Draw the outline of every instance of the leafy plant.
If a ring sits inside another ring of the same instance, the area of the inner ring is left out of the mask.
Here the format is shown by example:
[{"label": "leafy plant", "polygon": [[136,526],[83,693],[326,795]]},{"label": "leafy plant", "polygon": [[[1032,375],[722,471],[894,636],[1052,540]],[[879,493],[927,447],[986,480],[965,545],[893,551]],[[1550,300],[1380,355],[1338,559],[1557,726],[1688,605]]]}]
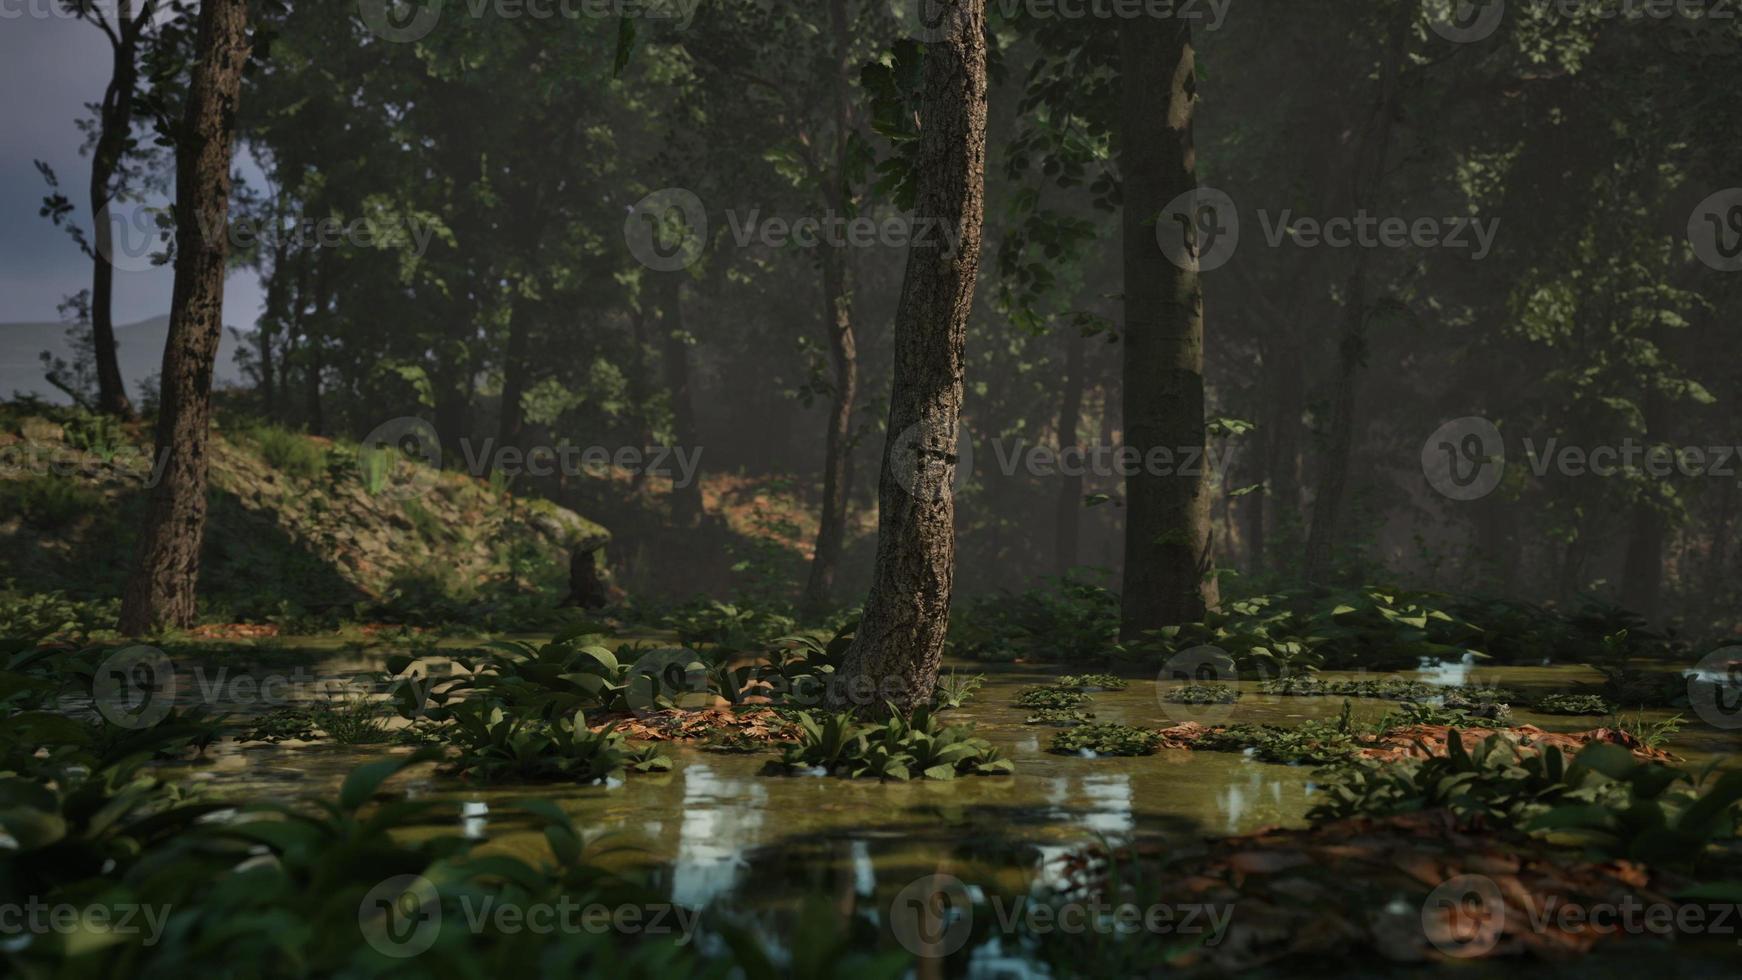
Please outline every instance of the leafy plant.
[{"label": "leafy plant", "polygon": [[1614,707],[1597,695],[1560,693],[1547,695],[1535,701],[1531,706],[1532,711],[1544,714],[1581,716],[1582,715],[1608,715],[1614,712]]},{"label": "leafy plant", "polygon": [[959,775],[999,775],[1014,772],[1014,765],[985,740],[974,736],[969,725],[943,726],[932,711],[922,708],[905,717],[895,711],[879,724],[863,724],[850,712],[833,712],[818,716],[810,712],[796,712],[794,718],[799,728],[799,741],[786,747],[778,767],[786,770],[819,769],[834,776],[905,780],[915,777],[938,780],[952,779]]},{"label": "leafy plant", "polygon": [[1080,690],[1048,686],[1028,688],[1019,692],[1014,702],[1018,707],[1041,708],[1070,708],[1084,704],[1091,700],[1090,696]]},{"label": "leafy plant", "polygon": [[1670,866],[1686,866],[1701,861],[1711,843],[1734,840],[1742,791],[1742,773],[1732,771],[1712,782],[1672,767],[1636,760],[1627,749],[1601,742],[1587,744],[1569,764],[1562,752],[1551,746],[1529,754],[1498,733],[1467,751],[1454,731],[1446,755],[1384,764],[1357,762],[1334,771],[1323,800],[1308,813],[1311,819],[1324,820],[1356,815],[1382,815],[1445,807],[1465,820],[1485,819],[1581,846],[1594,856],[1621,857]]},{"label": "leafy plant", "polygon": [[933,710],[937,711],[959,709],[984,685],[985,679],[984,675],[961,676],[953,667],[947,677],[940,676],[933,692]]},{"label": "leafy plant", "polygon": [[447,734],[448,743],[459,751],[453,771],[487,782],[513,781],[557,781],[589,783],[623,778],[627,772],[667,771],[673,762],[653,747],[638,749],[630,747],[611,725],[596,733],[588,729],[583,712],[552,721],[509,716],[500,705],[479,699],[464,702],[451,709],[452,725]]},{"label": "leafy plant", "polygon": [[1129,683],[1116,675],[1102,674],[1068,675],[1059,677],[1052,686],[1063,689],[1117,691],[1124,691]]},{"label": "leafy plant", "polygon": [[1224,684],[1191,684],[1168,689],[1163,695],[1163,700],[1171,703],[1192,704],[1231,704],[1239,700],[1241,692],[1232,686]]},{"label": "leafy plant", "polygon": [[1115,724],[1084,724],[1056,733],[1050,747],[1051,752],[1063,754],[1092,753],[1096,755],[1133,756],[1154,754],[1161,741],[1160,735],[1153,731]]},{"label": "leafy plant", "polygon": [[1071,726],[1090,723],[1096,716],[1093,712],[1070,708],[1042,708],[1031,714],[1025,719],[1024,724],[1036,725],[1041,724],[1063,726]]}]

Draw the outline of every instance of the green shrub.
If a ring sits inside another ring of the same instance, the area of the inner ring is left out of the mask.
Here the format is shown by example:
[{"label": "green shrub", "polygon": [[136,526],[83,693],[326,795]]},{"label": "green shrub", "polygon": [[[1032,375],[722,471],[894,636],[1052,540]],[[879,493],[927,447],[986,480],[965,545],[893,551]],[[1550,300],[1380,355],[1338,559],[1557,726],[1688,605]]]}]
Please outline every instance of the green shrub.
[{"label": "green shrub", "polygon": [[70,478],[48,475],[36,475],[20,480],[0,480],[0,511],[17,513],[29,524],[42,530],[57,531],[65,528],[87,515],[102,511],[107,501],[102,493]]},{"label": "green shrub", "polygon": [[287,475],[306,481],[313,481],[321,477],[327,470],[326,449],[306,435],[274,426],[263,426],[252,430],[250,436],[264,459],[274,468]]},{"label": "green shrub", "polygon": [[1163,700],[1172,703],[1200,705],[1205,704],[1232,704],[1239,700],[1242,693],[1230,685],[1222,684],[1191,684],[1172,688],[1163,693]]},{"label": "green shrub", "polygon": [[781,760],[772,766],[781,770],[818,769],[832,776],[904,781],[914,777],[937,780],[950,780],[959,775],[1007,775],[1015,769],[990,743],[973,735],[972,725],[944,726],[932,711],[922,708],[905,717],[895,712],[880,724],[861,723],[853,712],[824,713],[796,712],[793,717],[799,727],[799,741],[785,748]]}]

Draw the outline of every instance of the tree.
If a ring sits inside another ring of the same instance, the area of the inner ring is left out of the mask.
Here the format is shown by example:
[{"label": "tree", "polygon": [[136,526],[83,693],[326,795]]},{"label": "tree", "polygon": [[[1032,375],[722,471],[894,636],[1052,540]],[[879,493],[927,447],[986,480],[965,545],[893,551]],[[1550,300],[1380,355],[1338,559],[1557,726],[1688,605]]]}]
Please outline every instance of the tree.
[{"label": "tree", "polygon": [[871,587],[854,640],[843,658],[841,682],[830,697],[839,706],[875,697],[874,710],[885,700],[897,710],[908,711],[931,702],[946,636],[955,568],[954,497],[966,329],[977,279],[982,230],[987,111],[985,0],[952,0],[940,21],[941,39],[926,48],[918,138],[911,163],[915,190],[915,220],[955,231],[940,237],[958,242],[953,255],[938,235],[917,236],[910,248],[894,326],[894,361],[886,442],[879,482],[879,537]]},{"label": "tree", "polygon": [[[1175,265],[1162,253],[1155,223],[1170,202],[1197,188],[1193,123],[1197,86],[1190,24],[1188,20],[1137,17],[1120,25],[1120,164],[1123,180],[1125,351],[1123,390],[1124,441],[1147,460],[1153,450],[1166,449],[1179,461],[1195,450],[1200,461],[1208,444],[1205,423],[1203,297],[1193,238],[1188,259]],[[1144,468],[1127,479],[1127,516],[1122,635],[1132,639],[1148,630],[1195,621],[1218,600],[1214,574],[1207,466],[1200,465],[1166,476]],[[1190,230],[1169,228],[1170,233],[1195,235],[1195,224]]]},{"label": "tree", "polygon": [[[132,135],[135,118],[135,100],[139,89],[142,48],[150,42],[158,15],[166,4],[151,0],[136,8],[135,0],[122,0],[114,5],[62,0],[69,13],[101,30],[111,46],[112,66],[102,101],[92,106],[96,118],[79,124],[92,136],[92,162],[87,197],[92,216],[92,237],[89,241],[75,225],[66,226],[83,253],[92,260],[92,286],[87,301],[81,303],[89,320],[91,353],[97,387],[96,410],[121,418],[132,418],[133,410],[119,366],[113,320],[114,228],[110,207],[123,197],[136,174],[129,169],[128,159],[139,151]],[[58,179],[45,163],[36,163],[51,189],[41,213],[58,225],[74,210],[70,201],[58,191]],[[181,3],[169,3],[179,12]]]},{"label": "tree", "polygon": [[196,589],[205,522],[212,376],[222,325],[223,290],[227,263],[232,151],[243,69],[250,53],[246,0],[204,0],[199,13],[197,47],[183,125],[176,145],[176,260],[170,324],[162,371],[162,389],[155,448],[163,463],[161,480],[152,488],[138,555],[124,593],[119,626],[123,632],[133,636],[159,627],[189,627],[196,615]]}]

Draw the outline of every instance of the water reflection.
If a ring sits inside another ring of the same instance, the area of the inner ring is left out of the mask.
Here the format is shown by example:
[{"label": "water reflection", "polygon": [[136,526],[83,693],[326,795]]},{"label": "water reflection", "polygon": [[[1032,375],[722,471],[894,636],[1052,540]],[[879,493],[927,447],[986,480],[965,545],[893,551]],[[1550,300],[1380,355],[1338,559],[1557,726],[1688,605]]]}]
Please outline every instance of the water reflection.
[{"label": "water reflection", "polygon": [[732,890],[747,865],[743,855],[761,841],[768,792],[763,784],[747,779],[727,779],[705,762],[696,762],[682,769],[683,796],[678,845],[673,863],[671,897],[674,903],[697,908]]}]

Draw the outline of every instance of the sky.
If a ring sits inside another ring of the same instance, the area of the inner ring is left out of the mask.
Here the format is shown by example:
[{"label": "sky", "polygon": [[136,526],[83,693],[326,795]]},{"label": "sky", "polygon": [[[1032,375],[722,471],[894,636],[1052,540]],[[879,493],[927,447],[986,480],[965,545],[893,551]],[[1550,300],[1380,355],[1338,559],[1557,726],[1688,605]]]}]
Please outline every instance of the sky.
[{"label": "sky", "polygon": [[[100,101],[109,76],[110,54],[107,39],[95,26],[67,18],[52,0],[0,0],[0,322],[57,322],[57,305],[66,297],[90,285],[91,264],[65,232],[37,214],[47,188],[32,162],[38,158],[50,164],[59,176],[62,190],[77,206],[73,218],[89,231],[90,214],[86,197],[91,161],[79,152],[82,136],[74,121],[85,113],[84,104]],[[127,324],[166,314],[170,307],[174,272],[168,266],[139,271],[117,271],[114,314],[116,324]],[[226,286],[225,324],[251,328],[262,306],[263,290],[251,270],[233,271]],[[7,343],[0,333],[0,355]]]}]

